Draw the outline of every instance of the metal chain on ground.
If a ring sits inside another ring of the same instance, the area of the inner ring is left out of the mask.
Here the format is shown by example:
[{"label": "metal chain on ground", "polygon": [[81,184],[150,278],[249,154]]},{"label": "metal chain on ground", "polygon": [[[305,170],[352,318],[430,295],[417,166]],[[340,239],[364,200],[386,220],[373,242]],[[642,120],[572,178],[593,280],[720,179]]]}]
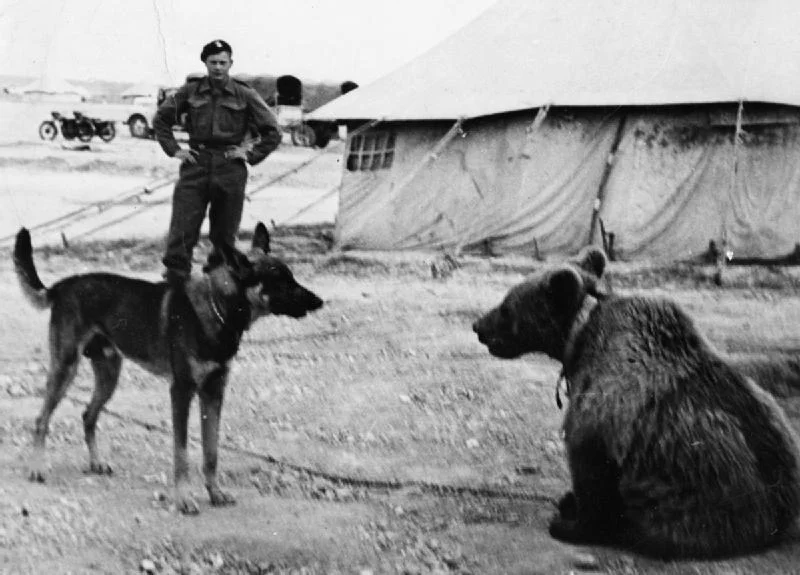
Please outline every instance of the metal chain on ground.
[{"label": "metal chain on ground", "polygon": [[[398,491],[413,488],[442,497],[449,496],[467,496],[556,503],[554,498],[541,493],[500,488],[453,485],[419,480],[375,479],[359,478],[320,470],[283,460],[269,454],[232,445],[220,444],[220,449],[257,459],[266,463],[329,481],[337,485],[369,489]],[[104,407],[103,412],[121,421],[134,424],[148,431],[157,431],[168,436],[172,436],[172,430],[164,426],[147,422],[136,417],[128,416]],[[65,399],[84,407],[89,404],[85,401],[66,395]],[[196,435],[189,434],[189,440],[201,445],[201,438]]]},{"label": "metal chain on ground", "polygon": [[[236,446],[222,444],[219,448],[232,452],[258,459],[267,463],[329,481],[335,484],[370,489],[382,489],[397,490],[415,488],[440,496],[462,496],[467,495],[494,498],[548,502],[555,503],[554,499],[544,494],[517,490],[445,484],[418,480],[378,479],[363,479],[319,470],[279,459],[269,454]],[[137,425],[149,431],[157,431],[170,436],[171,431],[163,426],[154,424],[104,408],[103,411],[116,419]],[[310,164],[326,152],[320,152],[307,161],[250,192],[248,197]],[[133,214],[121,217],[86,232],[77,237],[85,236],[120,222],[160,203],[149,204]],[[338,190],[338,185],[286,220],[289,221],[312,206],[328,197]],[[349,139],[373,127],[383,120],[378,119],[370,122],[358,128],[348,135]],[[115,202],[101,202],[78,211],[82,212],[101,204],[105,206],[115,205],[146,192],[138,192],[129,197]],[[67,395],[66,398],[76,404],[86,406],[86,402]],[[45,226],[66,219],[68,215],[35,227],[39,229]],[[200,444],[200,438],[193,435],[189,439]],[[460,121],[453,128],[460,128]]]}]

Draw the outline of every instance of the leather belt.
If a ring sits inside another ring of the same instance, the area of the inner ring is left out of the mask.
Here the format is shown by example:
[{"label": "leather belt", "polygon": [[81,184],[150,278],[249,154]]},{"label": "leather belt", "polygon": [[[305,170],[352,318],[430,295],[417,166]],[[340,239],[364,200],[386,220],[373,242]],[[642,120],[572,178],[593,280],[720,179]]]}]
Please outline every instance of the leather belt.
[{"label": "leather belt", "polygon": [[194,143],[190,143],[190,148],[199,151],[222,153],[232,150],[237,148],[237,146],[232,144],[216,144]]}]

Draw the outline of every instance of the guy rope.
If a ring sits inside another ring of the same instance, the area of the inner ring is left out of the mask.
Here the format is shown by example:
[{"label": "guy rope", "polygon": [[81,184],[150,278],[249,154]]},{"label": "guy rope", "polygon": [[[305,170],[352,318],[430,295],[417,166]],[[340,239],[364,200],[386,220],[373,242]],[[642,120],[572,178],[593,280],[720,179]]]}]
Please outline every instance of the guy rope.
[{"label": "guy rope", "polygon": [[[30,227],[30,231],[54,231],[60,228],[63,241],[67,240],[64,229],[78,222],[101,215],[109,209],[127,204],[134,200],[141,202],[142,196],[150,194],[156,190],[175,183],[176,177],[161,178],[107,199],[95,202],[52,219]],[[138,204],[131,212],[102,223],[69,238],[73,239],[86,237],[135,217],[150,209],[165,204],[164,200]],[[325,154],[325,150],[320,150],[308,159],[272,178],[246,193],[247,199],[307,167]],[[289,222],[338,192],[341,186],[337,185],[309,203],[285,220],[282,224]],[[383,120],[375,119],[366,123],[348,134],[348,143],[351,138],[372,128]],[[16,233],[0,238],[0,245],[8,245],[14,240]]]}]

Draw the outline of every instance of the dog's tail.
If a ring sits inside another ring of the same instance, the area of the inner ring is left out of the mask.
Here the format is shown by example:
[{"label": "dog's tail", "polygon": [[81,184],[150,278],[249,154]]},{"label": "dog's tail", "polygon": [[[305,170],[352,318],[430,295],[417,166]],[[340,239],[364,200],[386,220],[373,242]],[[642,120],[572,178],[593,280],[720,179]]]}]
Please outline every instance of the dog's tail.
[{"label": "dog's tail", "polygon": [[24,295],[36,308],[44,309],[50,306],[50,300],[48,290],[39,277],[33,259],[33,250],[29,231],[25,228],[21,228],[16,237],[13,255],[16,274]]},{"label": "dog's tail", "polygon": [[771,356],[745,356],[732,359],[733,365],[746,375],[751,378],[763,389],[777,397],[788,398],[800,396],[800,358],[793,355],[777,355]]}]

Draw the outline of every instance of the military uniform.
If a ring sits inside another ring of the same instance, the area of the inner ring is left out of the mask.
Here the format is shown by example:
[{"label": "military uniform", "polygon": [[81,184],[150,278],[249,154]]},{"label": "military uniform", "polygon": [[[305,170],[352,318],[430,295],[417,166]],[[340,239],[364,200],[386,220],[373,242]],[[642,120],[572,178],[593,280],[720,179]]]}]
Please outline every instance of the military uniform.
[{"label": "military uniform", "polygon": [[[213,243],[223,242],[233,245],[241,220],[248,171],[245,162],[237,158],[229,158],[226,152],[247,145],[247,163],[255,166],[279,146],[281,135],[276,118],[256,91],[244,82],[229,77],[222,87],[215,87],[206,76],[186,83],[159,107],[154,123],[156,138],[166,154],[172,157],[181,149],[172,132],[172,127],[185,115],[190,149],[197,151],[197,163],[183,162],[180,167],[179,178],[173,193],[172,212],[166,250],[163,260],[169,274],[187,278],[191,270],[192,252],[200,238],[200,232],[207,207],[209,212],[210,238]],[[251,146],[247,141],[254,129],[258,137]]]}]

